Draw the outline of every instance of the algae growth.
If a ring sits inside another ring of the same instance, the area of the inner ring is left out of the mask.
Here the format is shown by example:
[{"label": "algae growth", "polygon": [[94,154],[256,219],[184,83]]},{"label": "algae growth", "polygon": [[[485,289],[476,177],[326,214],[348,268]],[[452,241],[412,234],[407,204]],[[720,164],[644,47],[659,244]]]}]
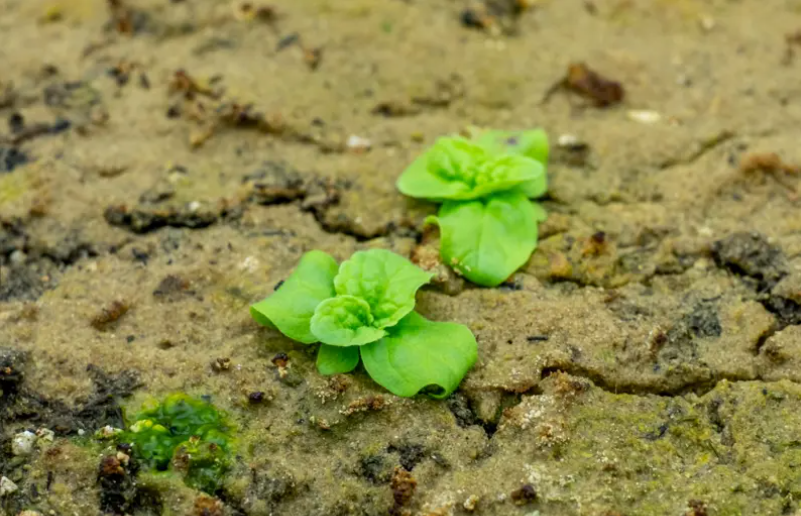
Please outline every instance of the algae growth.
[{"label": "algae growth", "polygon": [[168,396],[160,403],[154,403],[135,416],[129,430],[120,436],[121,442],[130,442],[134,454],[145,466],[160,471],[172,471],[182,475],[187,485],[212,494],[219,488],[225,472],[229,469],[232,449],[231,425],[225,416],[209,402],[192,398],[185,394],[177,393]]}]

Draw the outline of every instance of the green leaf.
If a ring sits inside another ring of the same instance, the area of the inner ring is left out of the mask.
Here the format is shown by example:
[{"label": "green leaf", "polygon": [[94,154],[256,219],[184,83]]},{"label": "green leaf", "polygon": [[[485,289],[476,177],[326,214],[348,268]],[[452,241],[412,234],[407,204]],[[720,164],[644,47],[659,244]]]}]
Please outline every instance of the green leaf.
[{"label": "green leaf", "polygon": [[460,324],[429,321],[413,311],[391,329],[389,335],[376,342],[361,347],[361,356],[365,367],[373,380],[394,394],[410,398],[423,389],[435,388],[430,394],[436,398],[444,398],[453,392],[477,359],[477,346],[475,338],[468,328]]},{"label": "green leaf", "polygon": [[521,155],[535,160],[543,165],[543,173],[537,178],[527,182],[519,187],[519,191],[530,198],[537,198],[543,196],[547,191],[547,175],[545,171],[549,155],[549,140],[544,130],[539,129],[519,131],[489,130],[482,133],[475,141],[492,155],[501,155],[506,154]]},{"label": "green leaf", "polygon": [[343,347],[322,344],[319,349],[316,362],[319,373],[325,375],[330,375],[350,372],[357,367],[359,360],[359,348],[355,346]]},{"label": "green leaf", "polygon": [[285,335],[294,340],[308,344],[318,340],[310,330],[310,322],[318,304],[324,300],[335,296],[334,281],[338,268],[336,261],[329,255],[320,251],[310,251],[302,257],[296,269],[275,293],[250,307],[251,316],[260,324],[267,326],[274,326]]},{"label": "green leaf", "polygon": [[372,326],[374,319],[368,303],[361,298],[350,295],[339,295],[321,302],[316,308],[310,324],[312,333],[323,343],[335,346],[359,346],[379,339],[387,333]]},{"label": "green leaf", "polygon": [[416,198],[437,199],[448,199],[459,198],[469,194],[472,188],[472,164],[485,160],[485,152],[479,147],[462,138],[443,137],[437,140],[434,146],[414,161],[402,174],[397,182],[398,189],[405,195]]},{"label": "green leaf", "polygon": [[538,188],[545,184],[545,171],[543,165],[539,162],[527,157],[512,155],[505,155],[487,161],[480,166],[474,186],[469,197],[463,197],[463,199],[476,199],[497,192],[502,192],[516,187],[525,189],[530,188]]},{"label": "green leaf", "polygon": [[438,216],[434,219],[440,227],[441,239],[441,254],[443,261],[472,282],[485,286],[498,286],[527,261],[536,247],[538,235],[537,222],[542,216],[543,210],[535,205],[519,192],[505,192],[493,195],[486,199],[467,202],[447,202],[441,206]]},{"label": "green leaf", "polygon": [[474,141],[492,155],[513,154],[525,156],[536,160],[544,165],[548,163],[549,151],[549,140],[544,130],[540,129],[515,131],[497,130],[486,130]]},{"label": "green leaf", "polygon": [[370,312],[374,318],[372,325],[377,328],[385,328],[394,325],[414,309],[415,295],[419,288],[430,281],[432,274],[425,272],[400,255],[381,249],[355,252],[351,258],[341,264],[338,275],[334,279],[335,291],[341,296],[345,295],[358,297],[369,304]]},{"label": "green leaf", "polygon": [[522,153],[487,152],[481,145],[462,138],[440,138],[433,147],[406,169],[399,179],[397,185],[400,191],[408,196],[436,200],[471,200],[496,192],[507,190],[517,187],[536,188],[542,189],[545,182],[545,171],[542,163]]}]

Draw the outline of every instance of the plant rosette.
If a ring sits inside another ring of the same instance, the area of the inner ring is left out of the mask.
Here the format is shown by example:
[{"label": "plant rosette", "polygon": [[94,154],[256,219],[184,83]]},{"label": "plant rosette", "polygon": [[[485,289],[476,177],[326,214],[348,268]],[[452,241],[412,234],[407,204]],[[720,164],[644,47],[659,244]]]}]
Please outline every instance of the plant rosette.
[{"label": "plant rosette", "polygon": [[287,337],[304,344],[321,343],[317,357],[317,368],[320,373],[327,375],[351,372],[356,368],[360,360],[373,380],[394,394],[410,398],[422,390],[436,398],[446,397],[456,389],[464,376],[477,360],[477,346],[475,338],[467,327],[453,323],[429,321],[414,311],[416,291],[431,280],[431,275],[418,268],[405,258],[386,250],[374,249],[355,253],[339,266],[333,257],[321,251],[310,251],[302,257],[296,269],[274,294],[250,307],[251,316],[260,324],[276,328]]},{"label": "plant rosette", "polygon": [[546,211],[531,199],[542,197],[547,190],[546,164],[549,151],[547,135],[542,129],[528,131],[486,131],[471,139],[459,137],[442,137],[404,171],[398,180],[397,187],[404,195],[443,203],[437,216],[427,218],[425,222],[439,225],[441,235],[441,256],[444,262],[472,282],[484,286],[496,286],[502,283],[527,261],[536,247],[538,238],[538,223],[546,219]]}]

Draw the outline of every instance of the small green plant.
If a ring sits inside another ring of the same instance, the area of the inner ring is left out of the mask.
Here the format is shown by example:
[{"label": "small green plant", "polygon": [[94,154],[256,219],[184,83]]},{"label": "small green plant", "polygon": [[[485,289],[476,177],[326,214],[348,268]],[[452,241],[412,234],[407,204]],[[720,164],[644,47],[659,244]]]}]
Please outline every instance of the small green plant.
[{"label": "small green plant", "polygon": [[317,358],[317,371],[327,375],[351,372],[361,360],[372,379],[394,394],[401,396],[413,396],[422,390],[435,397],[442,398],[454,391],[477,358],[477,343],[469,329],[459,324],[429,321],[414,311],[416,291],[431,280],[431,275],[423,271],[401,256],[386,250],[375,249],[353,253],[352,257],[338,266],[332,256],[320,251],[310,251],[302,257],[296,269],[273,295],[251,306],[251,315],[259,324],[275,327],[289,338],[305,344],[321,343]]},{"label": "small green plant", "polygon": [[537,244],[539,223],[547,218],[544,209],[530,200],[544,195],[548,189],[545,170],[549,149],[547,135],[540,129],[528,131],[487,131],[472,139],[457,137],[443,137],[406,169],[397,182],[398,189],[405,195],[443,203],[436,217],[429,217],[426,222],[440,226],[441,240],[440,253],[444,262],[474,283],[485,286],[496,286],[503,282],[529,259]]},{"label": "small green plant", "polygon": [[130,443],[134,454],[145,466],[158,471],[172,471],[182,475],[188,486],[213,494],[220,486],[225,473],[229,468],[232,449],[231,426],[225,417],[211,403],[193,398],[181,393],[168,395],[161,403],[150,403],[133,420],[128,429],[119,436],[120,441]]}]

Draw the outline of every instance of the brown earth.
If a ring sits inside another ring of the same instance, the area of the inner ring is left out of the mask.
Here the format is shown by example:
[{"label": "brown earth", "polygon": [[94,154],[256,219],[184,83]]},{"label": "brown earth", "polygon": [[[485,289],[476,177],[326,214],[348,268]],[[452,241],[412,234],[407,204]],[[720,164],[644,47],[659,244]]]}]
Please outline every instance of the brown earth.
[{"label": "brown earth", "polygon": [[[0,497],[0,514],[100,515],[104,488],[97,477],[105,445],[89,437],[106,424],[121,424],[119,406],[132,413],[146,400],[178,391],[211,398],[238,425],[236,465],[216,501],[171,478],[141,474],[126,486],[131,514],[364,515],[399,513],[426,515],[772,515],[801,513],[801,218],[798,214],[801,123],[800,50],[801,2],[794,0],[534,0],[522,13],[512,13],[515,0],[490,2],[490,10],[455,0],[276,0],[260,9],[220,0],[0,0],[0,117],[9,122],[0,133],[0,472],[19,488]],[[314,369],[314,350],[252,323],[246,308],[289,274],[305,250],[323,249],[342,261],[358,248],[385,247],[408,256],[430,256],[435,242],[422,239],[422,221],[436,206],[403,198],[394,188],[395,179],[436,137],[474,126],[510,129],[544,126],[554,143],[540,247],[521,271],[499,289],[478,289],[450,276],[419,294],[418,309],[429,318],[464,323],[478,336],[479,362],[450,400],[394,398],[362,372],[325,379]],[[624,102],[606,107],[563,89],[543,99],[574,62],[582,62],[626,88]],[[11,454],[12,435],[46,426],[57,434],[24,457]],[[278,352],[289,355],[288,374],[280,375],[271,360]],[[248,401],[252,392],[264,392],[262,403]]]}]

